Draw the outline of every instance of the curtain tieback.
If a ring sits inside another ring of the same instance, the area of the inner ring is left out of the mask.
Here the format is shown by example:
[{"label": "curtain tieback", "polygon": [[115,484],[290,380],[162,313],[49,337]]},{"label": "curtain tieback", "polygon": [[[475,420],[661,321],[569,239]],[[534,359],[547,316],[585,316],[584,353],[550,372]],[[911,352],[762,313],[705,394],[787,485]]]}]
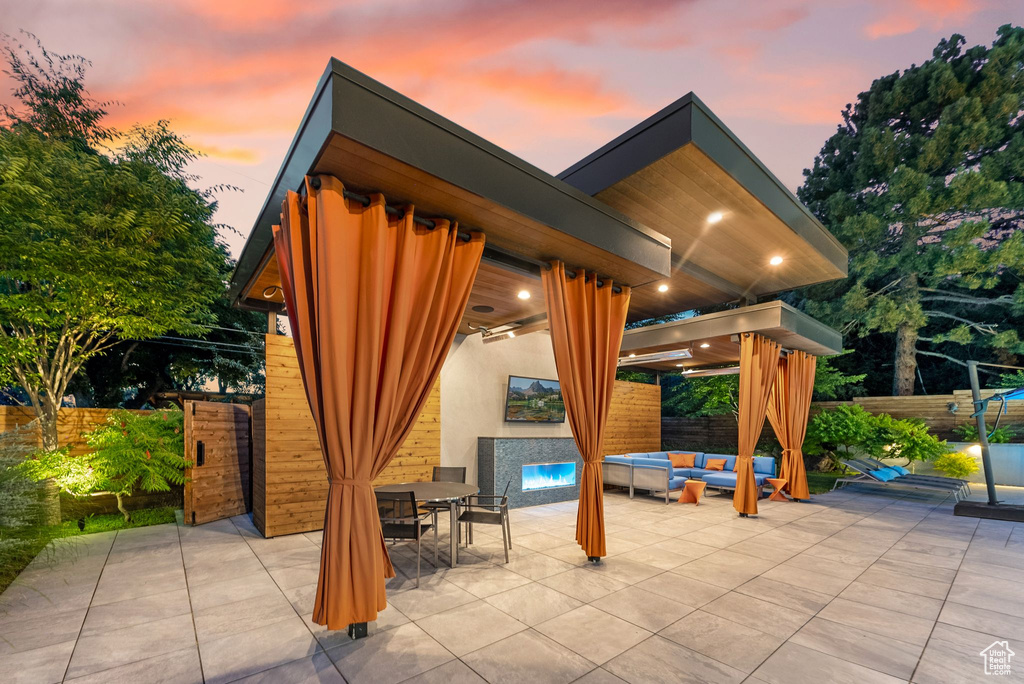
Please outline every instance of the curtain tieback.
[{"label": "curtain tieback", "polygon": [[372,482],[368,479],[329,479],[329,485],[351,485],[355,486],[360,485],[364,485],[369,486]]}]

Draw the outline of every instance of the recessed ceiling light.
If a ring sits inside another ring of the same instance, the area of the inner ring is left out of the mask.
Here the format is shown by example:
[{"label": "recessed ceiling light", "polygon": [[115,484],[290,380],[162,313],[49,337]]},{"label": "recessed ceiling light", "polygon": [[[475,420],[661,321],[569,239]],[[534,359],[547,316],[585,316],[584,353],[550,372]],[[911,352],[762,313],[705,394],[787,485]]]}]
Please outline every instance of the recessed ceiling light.
[{"label": "recessed ceiling light", "polygon": [[657,290],[662,293],[667,292],[669,288],[667,284],[662,284],[658,286]]},{"label": "recessed ceiling light", "polygon": [[779,265],[783,262],[783,258],[780,256],[774,256],[770,259],[769,263],[773,266],[777,266]]},{"label": "recessed ceiling light", "polygon": [[514,331],[509,330],[507,334],[509,338],[515,338],[515,334]]},{"label": "recessed ceiling light", "polygon": [[705,349],[710,347],[711,346],[710,344],[705,342],[705,343],[700,344],[700,348],[701,348]]},{"label": "recessed ceiling light", "polygon": [[529,291],[525,290],[520,290],[517,295],[518,298],[522,300],[526,300],[530,299],[531,295]]},{"label": "recessed ceiling light", "polygon": [[708,223],[713,224],[720,222],[724,216],[722,212],[717,211],[708,215],[707,220]]},{"label": "recessed ceiling light", "polygon": [[635,353],[631,353],[627,356],[629,356],[629,358],[635,358],[636,354]]}]

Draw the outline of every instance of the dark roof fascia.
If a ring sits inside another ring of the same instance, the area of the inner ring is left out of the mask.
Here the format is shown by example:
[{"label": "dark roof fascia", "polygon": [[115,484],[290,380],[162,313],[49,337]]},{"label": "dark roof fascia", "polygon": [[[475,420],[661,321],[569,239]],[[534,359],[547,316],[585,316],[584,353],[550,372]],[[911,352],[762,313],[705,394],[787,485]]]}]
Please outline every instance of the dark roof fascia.
[{"label": "dark roof fascia", "polygon": [[728,173],[797,234],[811,245],[844,275],[848,274],[848,256],[845,248],[800,201],[694,93],[690,92],[562,172],[558,177],[588,193],[594,195],[661,159],[684,145],[692,142]]},{"label": "dark roof fascia", "polygon": [[314,168],[333,131],[527,217],[665,276],[671,274],[671,241],[663,235],[622,214],[567,183],[556,178],[333,58],[320,82],[248,240],[232,278],[230,296],[236,300],[272,241],[271,226],[278,221],[280,203],[288,190],[298,188],[304,175]]},{"label": "dark roof fascia", "polygon": [[744,333],[776,330],[781,328],[798,335],[828,351],[827,355],[839,353],[842,349],[842,335],[837,331],[782,301],[769,302],[727,310],[625,331],[621,347],[621,353],[675,344],[685,345],[693,341]]}]

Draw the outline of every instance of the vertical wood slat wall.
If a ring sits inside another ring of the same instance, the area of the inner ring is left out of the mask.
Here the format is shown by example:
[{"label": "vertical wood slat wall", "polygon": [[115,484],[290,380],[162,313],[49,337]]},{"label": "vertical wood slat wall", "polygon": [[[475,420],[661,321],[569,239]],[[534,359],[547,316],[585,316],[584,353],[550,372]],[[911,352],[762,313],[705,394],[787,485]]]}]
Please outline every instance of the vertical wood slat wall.
[{"label": "vertical wood slat wall", "polygon": [[604,436],[603,455],[614,455],[635,452],[661,451],[661,387],[657,385],[622,381],[616,381]]},{"label": "vertical wood slat wall", "polygon": [[[266,335],[266,399],[253,405],[253,513],[255,526],[267,537],[322,529],[327,490],[327,479],[316,430],[305,394],[292,339],[286,336]],[[417,423],[397,455],[374,484],[430,480],[433,466],[440,465],[440,383],[438,379]]]}]

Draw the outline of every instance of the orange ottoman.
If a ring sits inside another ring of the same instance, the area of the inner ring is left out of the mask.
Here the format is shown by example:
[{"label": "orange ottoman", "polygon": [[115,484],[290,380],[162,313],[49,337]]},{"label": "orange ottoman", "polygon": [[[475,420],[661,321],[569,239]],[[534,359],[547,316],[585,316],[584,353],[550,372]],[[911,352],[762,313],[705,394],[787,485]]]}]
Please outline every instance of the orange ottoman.
[{"label": "orange ottoman", "polygon": [[684,488],[679,497],[679,503],[692,503],[699,506],[699,500],[707,484],[701,480],[687,479],[684,484]]},{"label": "orange ottoman", "polygon": [[780,478],[766,478],[767,482],[773,486],[773,493],[769,496],[769,500],[774,501],[787,501],[788,499],[782,489],[787,485],[788,480]]}]

